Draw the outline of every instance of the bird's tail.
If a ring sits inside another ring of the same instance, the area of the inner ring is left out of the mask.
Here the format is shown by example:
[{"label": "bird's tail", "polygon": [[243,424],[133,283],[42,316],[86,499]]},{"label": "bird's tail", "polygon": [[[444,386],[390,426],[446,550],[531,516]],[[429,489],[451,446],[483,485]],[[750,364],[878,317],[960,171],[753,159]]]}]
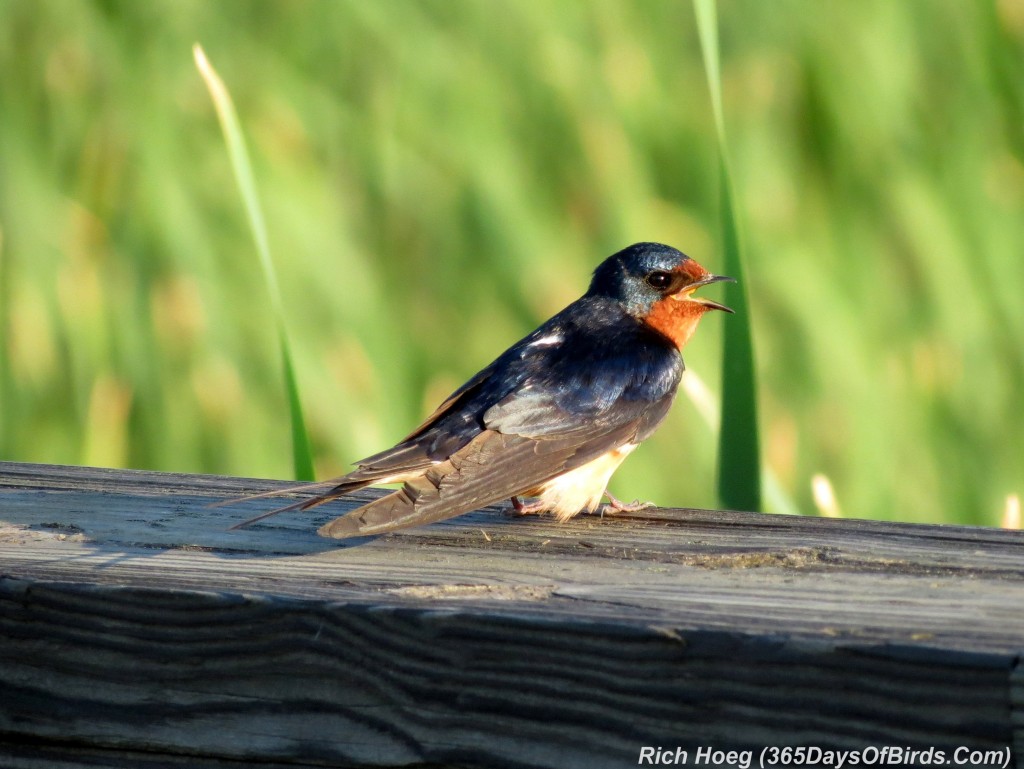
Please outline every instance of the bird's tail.
[{"label": "bird's tail", "polygon": [[254,495],[229,500],[209,506],[217,507],[296,492],[327,488],[324,492],[289,505],[274,509],[231,526],[228,530],[236,530],[281,513],[293,510],[307,510],[363,488],[372,484],[374,480],[367,479],[346,481],[339,483],[337,479],[306,484],[278,489]]}]

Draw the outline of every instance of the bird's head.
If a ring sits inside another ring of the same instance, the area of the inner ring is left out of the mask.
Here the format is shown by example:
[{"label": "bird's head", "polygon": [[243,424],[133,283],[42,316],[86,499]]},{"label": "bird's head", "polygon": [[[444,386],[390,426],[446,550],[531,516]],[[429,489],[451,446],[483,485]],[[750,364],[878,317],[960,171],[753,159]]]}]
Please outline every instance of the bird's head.
[{"label": "bird's head", "polygon": [[699,320],[706,311],[714,309],[733,312],[729,307],[693,294],[698,288],[716,282],[734,280],[727,277],[713,275],[694,260],[674,248],[659,243],[639,243],[628,247],[608,258],[595,270],[588,294],[612,298],[620,302],[629,313],[669,338],[681,349],[692,334]]}]

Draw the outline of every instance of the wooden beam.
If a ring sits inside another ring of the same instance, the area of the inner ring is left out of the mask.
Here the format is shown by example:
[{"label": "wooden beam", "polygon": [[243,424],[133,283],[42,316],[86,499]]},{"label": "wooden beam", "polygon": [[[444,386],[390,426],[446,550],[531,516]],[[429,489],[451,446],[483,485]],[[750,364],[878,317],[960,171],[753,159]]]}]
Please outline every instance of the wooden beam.
[{"label": "wooden beam", "polygon": [[283,484],[233,478],[0,463],[0,766],[155,766],[403,766],[420,765],[604,767],[637,765],[644,747],[684,749],[692,766],[699,748],[753,750],[753,764],[767,745],[852,750],[880,748],[1009,751],[1024,756],[1024,686],[1019,661],[1024,642],[1024,533],[989,529],[787,517],[720,511],[656,509],[612,517],[585,516],[563,525],[489,509],[448,522],[373,539],[339,542],[316,537],[316,527],[371,493],[308,513],[289,513],[235,533],[226,527],[280,502],[271,499],[211,510],[209,503]]}]

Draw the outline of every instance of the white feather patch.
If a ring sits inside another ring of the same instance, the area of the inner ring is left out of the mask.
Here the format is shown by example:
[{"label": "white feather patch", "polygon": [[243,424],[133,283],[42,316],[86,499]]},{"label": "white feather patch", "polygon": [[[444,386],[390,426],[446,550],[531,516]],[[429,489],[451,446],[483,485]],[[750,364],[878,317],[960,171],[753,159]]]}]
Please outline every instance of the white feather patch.
[{"label": "white feather patch", "polygon": [[561,333],[554,333],[538,338],[529,344],[530,347],[539,346],[549,346],[558,344],[562,342],[564,338]]},{"label": "white feather patch", "polygon": [[550,480],[540,487],[538,497],[556,517],[560,521],[566,521],[585,509],[592,513],[598,507],[612,475],[625,458],[636,448],[637,444],[625,444],[581,466]]}]

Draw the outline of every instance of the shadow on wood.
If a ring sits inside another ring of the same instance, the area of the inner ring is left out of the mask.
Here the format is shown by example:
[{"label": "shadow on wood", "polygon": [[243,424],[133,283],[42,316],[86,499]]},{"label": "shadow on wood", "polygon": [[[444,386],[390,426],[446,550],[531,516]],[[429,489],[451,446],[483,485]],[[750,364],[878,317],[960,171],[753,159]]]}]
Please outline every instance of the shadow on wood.
[{"label": "shadow on wood", "polygon": [[495,508],[439,524],[348,544],[316,537],[315,528],[373,493],[306,513],[289,513],[234,533],[227,527],[279,502],[269,500],[209,510],[208,503],[273,487],[268,481],[0,463],[0,762],[4,766],[279,766],[636,766],[642,747],[684,748],[693,766],[697,747],[755,750],[774,745],[862,750],[871,746],[1024,751],[1024,681],[1018,667],[1024,635],[1024,534],[990,529],[783,517],[731,512],[655,509],[603,519],[585,516],[563,525],[547,519],[513,519]]}]

